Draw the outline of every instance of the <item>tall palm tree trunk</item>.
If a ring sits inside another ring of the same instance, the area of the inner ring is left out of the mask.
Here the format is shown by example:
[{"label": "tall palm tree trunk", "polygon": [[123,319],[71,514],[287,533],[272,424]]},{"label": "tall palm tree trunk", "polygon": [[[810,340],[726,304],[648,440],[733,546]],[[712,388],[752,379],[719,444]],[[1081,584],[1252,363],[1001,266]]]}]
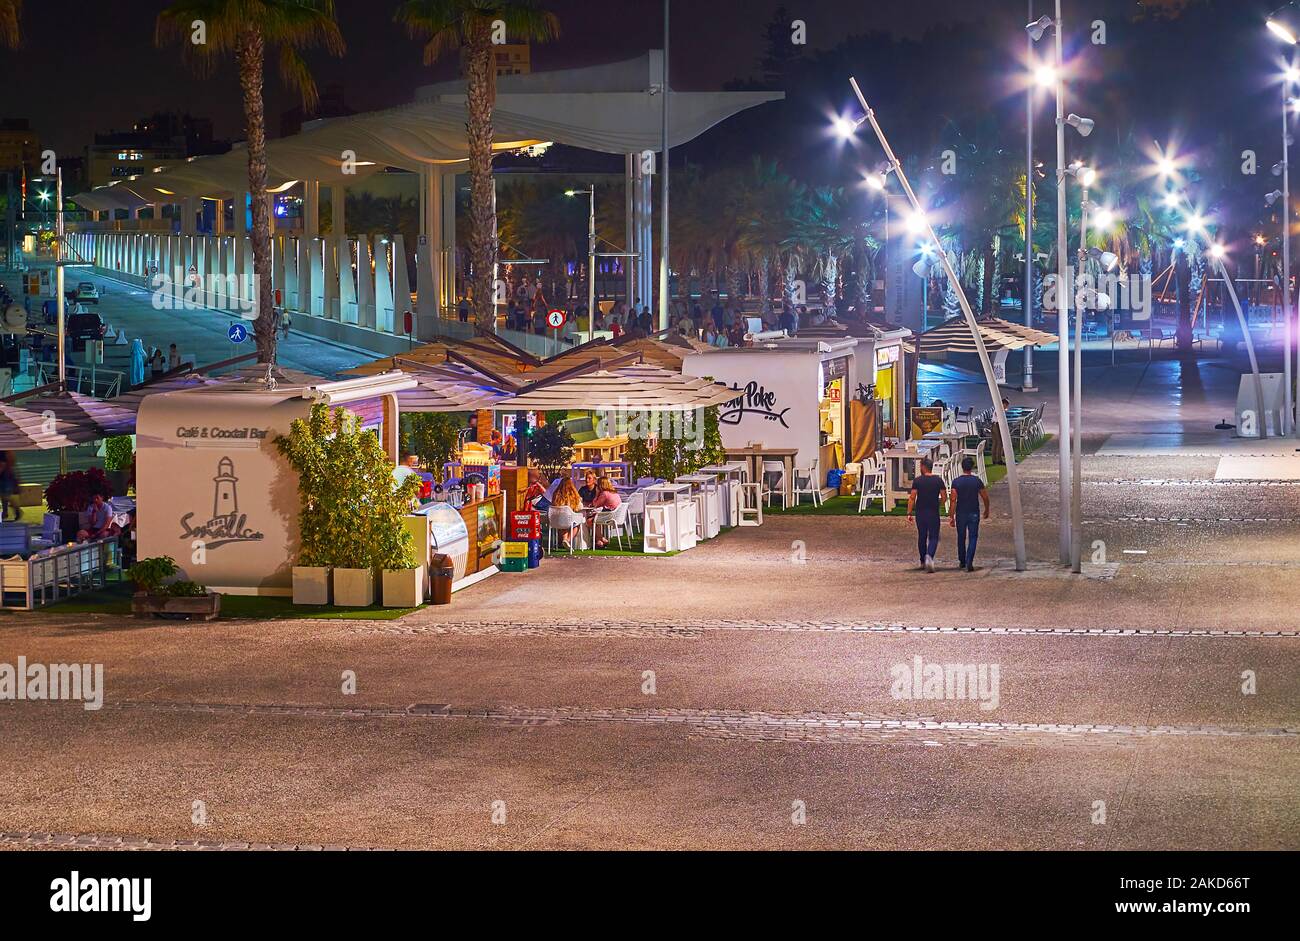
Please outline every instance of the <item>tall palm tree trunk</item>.
[{"label": "tall palm tree trunk", "polygon": [[495,332],[496,313],[493,280],[497,254],[492,172],[492,115],[495,99],[495,78],[489,22],[474,23],[469,40],[467,63],[467,95],[471,230],[469,238],[469,250],[472,267],[472,289],[476,323],[485,330]]},{"label": "tall palm tree trunk", "polygon": [[[252,207],[252,241],[254,272],[257,279],[257,300],[254,334],[259,362],[270,363],[276,361],[276,330],[272,283],[270,219],[267,195],[268,175],[263,90],[263,77],[265,46],[262,34],[256,30],[247,30],[241,35],[236,54],[246,122],[249,190]],[[236,200],[235,212],[243,212],[242,200]]]},{"label": "tall palm tree trunk", "polygon": [[765,253],[760,256],[758,267],[758,289],[760,293],[760,303],[759,310],[760,316],[766,319],[771,315],[772,311],[770,283],[770,257]]}]

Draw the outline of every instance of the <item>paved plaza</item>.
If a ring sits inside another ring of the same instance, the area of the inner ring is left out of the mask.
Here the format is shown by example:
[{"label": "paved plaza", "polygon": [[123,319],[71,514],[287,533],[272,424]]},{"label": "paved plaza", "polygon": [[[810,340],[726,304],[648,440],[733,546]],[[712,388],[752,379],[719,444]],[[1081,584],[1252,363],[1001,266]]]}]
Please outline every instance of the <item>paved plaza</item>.
[{"label": "paved plaza", "polygon": [[[995,485],[974,574],[956,570],[952,531],[945,527],[936,574],[915,570],[915,533],[902,518],[769,515],[761,528],[736,530],[674,558],[550,558],[528,575],[501,574],[455,595],[454,603],[389,621],[316,620],[177,624],[50,612],[0,617],[0,661],[104,663],[104,707],[7,703],[0,745],[0,844],[16,847],[72,845],[463,848],[1276,849],[1300,847],[1300,816],[1294,783],[1300,773],[1300,480],[1223,476],[1224,461],[1249,455],[1287,463],[1295,446],[1282,442],[1238,442],[1212,426],[1230,413],[1240,367],[1224,360],[1089,365],[1084,468],[1085,574],[1073,577],[1056,563],[1057,465],[1054,439],[1021,466],[1030,567],[1014,571],[1006,483]],[[980,698],[902,698],[897,685],[915,663],[997,668],[997,683]],[[929,393],[975,403],[978,388],[952,381]],[[341,693],[343,672],[355,671],[356,694]]]}]

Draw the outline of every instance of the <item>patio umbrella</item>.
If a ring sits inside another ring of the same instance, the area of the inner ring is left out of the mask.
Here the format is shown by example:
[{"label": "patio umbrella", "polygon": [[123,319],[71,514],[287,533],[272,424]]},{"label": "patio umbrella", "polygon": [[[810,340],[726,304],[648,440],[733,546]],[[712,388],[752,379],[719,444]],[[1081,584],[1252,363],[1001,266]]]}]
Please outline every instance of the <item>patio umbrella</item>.
[{"label": "patio umbrella", "polygon": [[724,404],[735,399],[738,392],[724,385],[646,365],[627,365],[607,369],[599,369],[525,389],[508,403],[511,409],[540,411],[570,409],[609,411],[683,411]]},{"label": "patio umbrella", "polygon": [[[1056,343],[1057,338],[1052,335],[996,318],[981,318],[977,323],[984,344],[989,353],[1005,350],[1018,350],[1028,346]],[[976,348],[968,327],[961,316],[950,319],[917,337],[917,345],[921,354],[944,353],[975,353]]]},{"label": "patio umbrella", "polygon": [[52,415],[56,421],[58,430],[63,431],[65,425],[74,426],[77,430],[76,434],[79,439],[84,428],[94,432],[95,439],[133,433],[135,424],[135,410],[71,391],[34,397],[26,400],[23,404],[24,409],[42,416]]},{"label": "patio umbrella", "polygon": [[88,428],[72,425],[66,422],[60,423],[58,419],[9,404],[0,403],[0,450],[46,450],[73,446],[93,440],[99,436]]}]

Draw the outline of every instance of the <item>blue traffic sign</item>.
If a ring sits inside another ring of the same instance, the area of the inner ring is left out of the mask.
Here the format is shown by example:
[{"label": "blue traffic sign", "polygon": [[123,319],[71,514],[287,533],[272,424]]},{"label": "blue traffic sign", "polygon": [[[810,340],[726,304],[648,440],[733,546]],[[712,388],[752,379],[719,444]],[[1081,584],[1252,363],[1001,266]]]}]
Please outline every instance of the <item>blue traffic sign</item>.
[{"label": "blue traffic sign", "polygon": [[241,343],[247,339],[248,335],[248,329],[243,323],[233,323],[229,328],[228,333],[229,339],[235,343]]}]

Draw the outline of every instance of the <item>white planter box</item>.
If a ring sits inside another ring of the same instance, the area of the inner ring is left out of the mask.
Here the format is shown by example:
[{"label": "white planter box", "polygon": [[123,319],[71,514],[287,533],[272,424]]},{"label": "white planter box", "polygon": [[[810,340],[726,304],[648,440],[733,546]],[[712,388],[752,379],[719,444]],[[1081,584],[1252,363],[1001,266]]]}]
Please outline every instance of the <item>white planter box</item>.
[{"label": "white planter box", "polygon": [[372,569],[333,568],[334,604],[338,606],[367,607],[373,605],[375,598],[375,582],[374,573]]},{"label": "white planter box", "polygon": [[420,606],[424,600],[424,567],[394,570],[382,570],[383,607],[411,608]]},{"label": "white planter box", "polygon": [[293,566],[292,571],[293,603],[297,605],[328,605],[331,601],[331,571],[330,567],[305,566]]}]

